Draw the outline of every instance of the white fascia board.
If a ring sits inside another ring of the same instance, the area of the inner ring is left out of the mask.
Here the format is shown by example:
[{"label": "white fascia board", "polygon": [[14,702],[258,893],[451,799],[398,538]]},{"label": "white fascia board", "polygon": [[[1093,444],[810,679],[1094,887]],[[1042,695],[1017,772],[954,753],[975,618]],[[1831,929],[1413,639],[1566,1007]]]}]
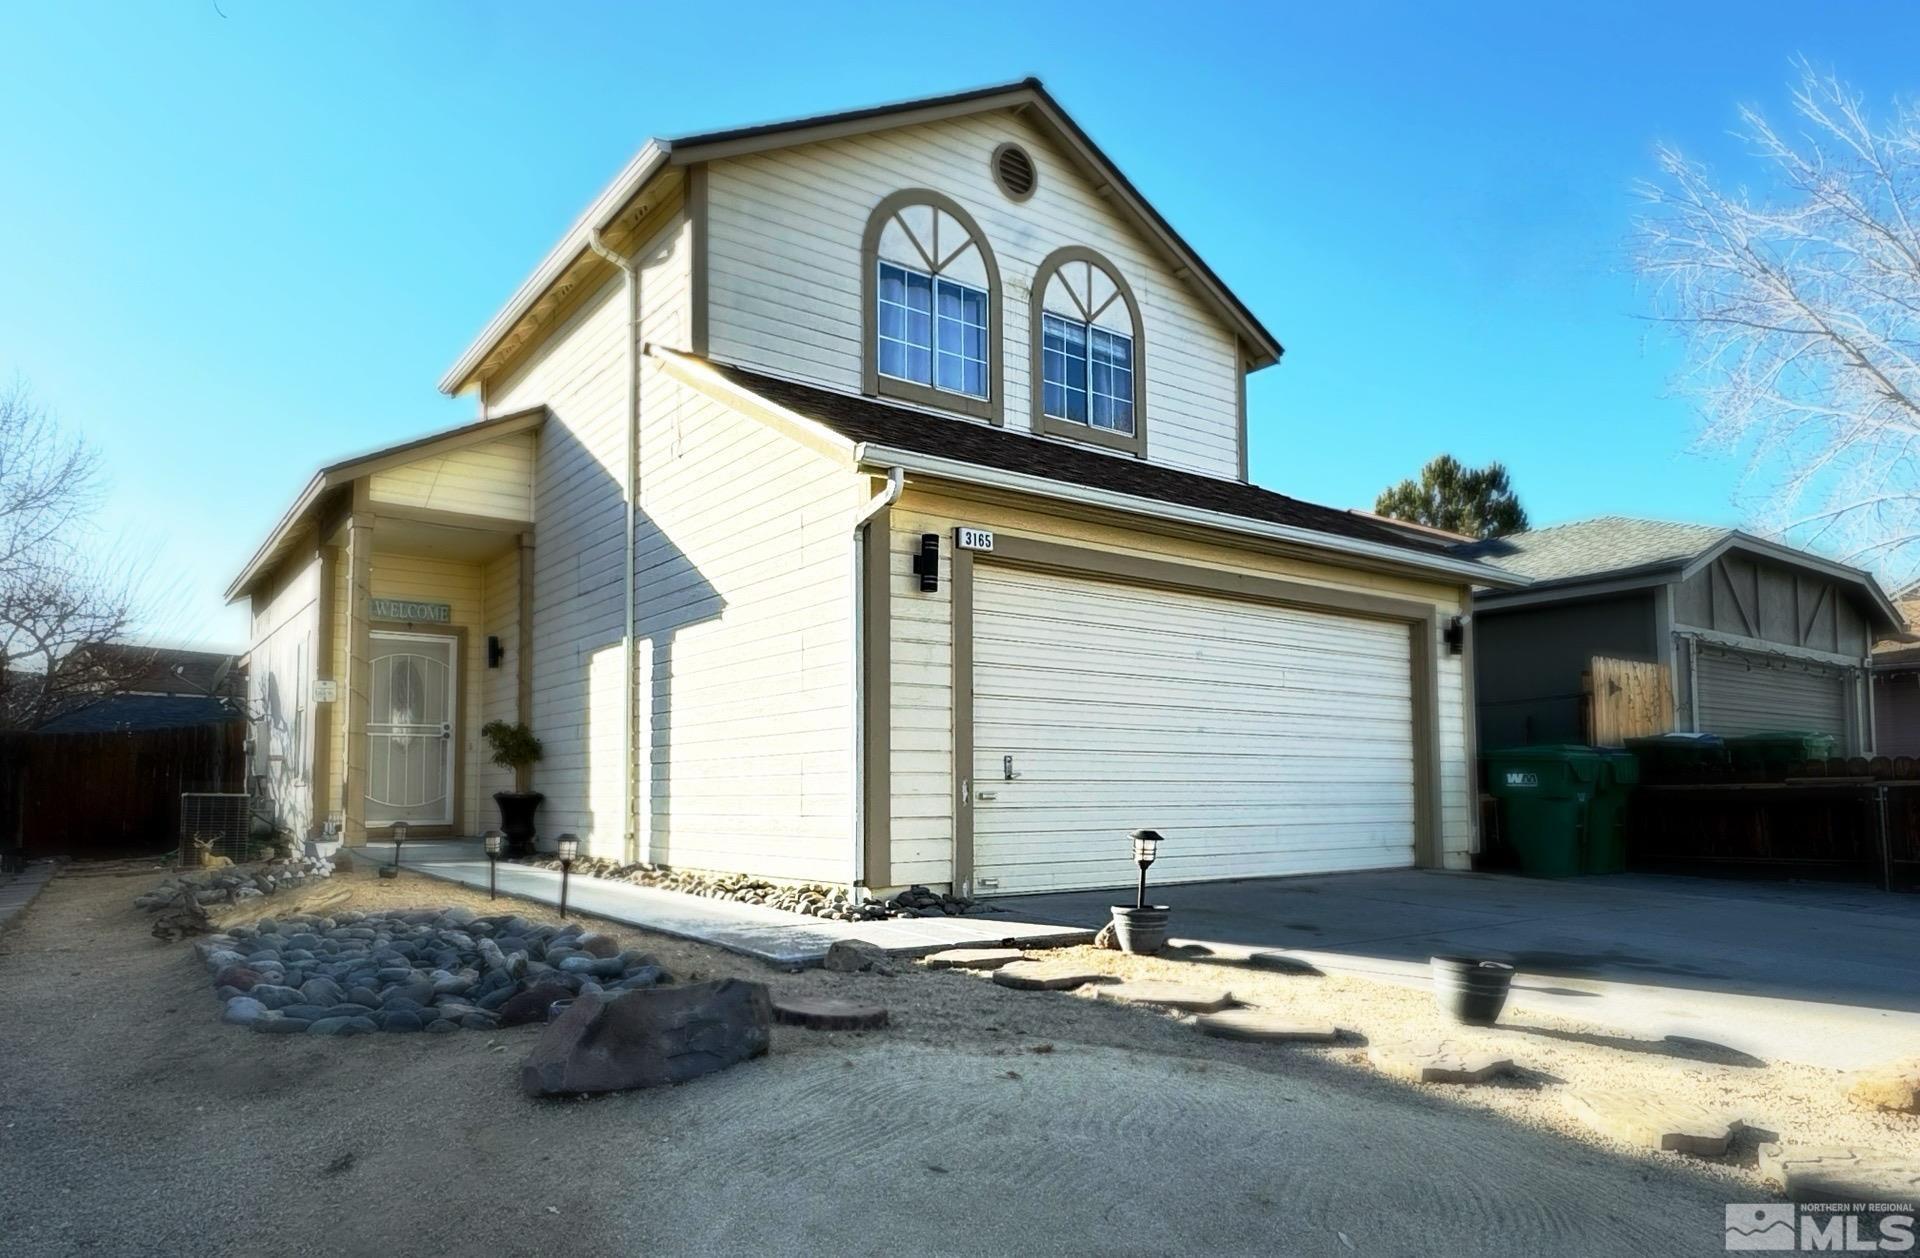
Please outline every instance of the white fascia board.
[{"label": "white fascia board", "polygon": [[457,394],[473,371],[497,343],[586,247],[591,234],[604,226],[627,201],[667,163],[671,148],[666,141],[651,139],[591,203],[441,378],[438,390],[449,395]]},{"label": "white fascia board", "polygon": [[802,445],[849,467],[857,463],[857,447],[852,441],[825,425],[771,401],[759,394],[728,379],[707,362],[692,355],[649,342],[644,348],[645,353],[659,363],[667,375],[719,402],[754,419]]},{"label": "white fascia board", "polygon": [[280,542],[306,514],[327,486],[327,478],[324,472],[314,476],[271,530],[244,567],[224,591],[224,601],[230,605],[275,557]]},{"label": "white fascia board", "polygon": [[1015,492],[1276,542],[1317,553],[1367,561],[1374,566],[1492,587],[1519,588],[1529,583],[1527,578],[1485,565],[1438,555],[1425,555],[1389,545],[1105,490],[908,451],[862,443],[855,452],[858,463],[878,469],[897,467],[943,480]]}]

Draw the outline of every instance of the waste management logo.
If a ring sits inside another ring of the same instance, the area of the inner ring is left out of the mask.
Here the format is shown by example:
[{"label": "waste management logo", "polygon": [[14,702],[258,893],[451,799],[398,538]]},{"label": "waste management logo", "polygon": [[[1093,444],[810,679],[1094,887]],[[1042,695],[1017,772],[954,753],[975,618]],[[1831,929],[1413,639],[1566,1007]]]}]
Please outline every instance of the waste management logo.
[{"label": "waste management logo", "polygon": [[1725,1206],[1725,1249],[1731,1251],[1818,1252],[1911,1252],[1915,1250],[1915,1213],[1911,1203],[1857,1203],[1781,1204],[1748,1203]]}]

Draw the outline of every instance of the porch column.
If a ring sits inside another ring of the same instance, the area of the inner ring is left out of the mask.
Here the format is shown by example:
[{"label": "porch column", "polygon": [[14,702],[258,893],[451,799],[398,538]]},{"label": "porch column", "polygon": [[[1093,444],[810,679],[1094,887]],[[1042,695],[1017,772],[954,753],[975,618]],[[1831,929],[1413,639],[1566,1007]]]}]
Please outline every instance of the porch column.
[{"label": "porch column", "polygon": [[[532,531],[523,531],[518,536],[518,550],[516,574],[518,603],[517,622],[516,676],[517,688],[516,696],[517,718],[520,723],[532,728],[534,576],[535,544]],[[523,765],[516,769],[515,791],[524,793],[532,789],[532,766]]]},{"label": "porch column", "polygon": [[[335,712],[340,705],[337,694],[334,702],[312,704],[313,762],[311,767],[309,837],[319,838],[335,806],[335,790],[333,786],[331,738]],[[314,678],[335,681],[334,626],[338,551],[323,535],[316,545],[319,579],[316,604],[315,647],[312,665]]]},{"label": "porch column", "polygon": [[374,518],[369,507],[366,482],[362,480],[354,484],[354,506],[347,522],[346,665],[343,686],[345,701],[345,763],[343,776],[345,844],[358,847],[366,843],[367,729],[370,707],[370,604]]}]

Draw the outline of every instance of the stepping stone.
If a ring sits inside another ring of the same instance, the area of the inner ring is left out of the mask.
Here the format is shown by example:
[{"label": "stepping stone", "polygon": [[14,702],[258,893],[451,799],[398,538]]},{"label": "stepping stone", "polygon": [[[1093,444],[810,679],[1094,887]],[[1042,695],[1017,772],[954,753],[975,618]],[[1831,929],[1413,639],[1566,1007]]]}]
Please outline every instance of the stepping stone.
[{"label": "stepping stone", "polygon": [[1112,977],[1095,971],[1064,968],[1040,962],[1025,961],[1009,964],[995,971],[992,980],[995,984],[1017,990],[1032,991],[1048,991],[1069,990],[1089,983],[1100,982]]},{"label": "stepping stone", "polygon": [[775,1021],[820,1030],[861,1030],[877,1028],[887,1024],[889,1016],[885,1007],[831,998],[793,996],[775,998],[772,1007]]},{"label": "stepping stone", "polygon": [[1758,1149],[1758,1168],[1764,1177],[1781,1186],[1787,1196],[1794,1201],[1835,1202],[1879,1202],[1912,1201],[1920,1197],[1920,1156],[1898,1156],[1850,1146],[1806,1147],[1792,1148],[1769,1142]]},{"label": "stepping stone", "polygon": [[1280,973],[1304,976],[1320,976],[1324,973],[1317,967],[1303,959],[1284,952],[1272,951],[1261,951],[1250,954],[1245,963],[1254,968]]},{"label": "stepping stone", "polygon": [[1332,1043],[1342,1036],[1341,1030],[1330,1024],[1304,1022],[1295,1017],[1271,1010],[1249,1008],[1204,1014],[1193,1019],[1194,1026],[1204,1034],[1214,1037],[1260,1043]]},{"label": "stepping stone", "polygon": [[1010,963],[1024,959],[1027,954],[1015,948],[956,948],[933,953],[924,958],[926,966],[931,969],[961,968],[983,970],[993,970]]},{"label": "stepping stone", "polygon": [[1848,1075],[1847,1096],[1856,1103],[1871,1108],[1916,1114],[1920,1114],[1920,1057],[1887,1063]]},{"label": "stepping stone", "polygon": [[1599,1132],[1641,1147],[1711,1157],[1725,1154],[1741,1121],[1698,1108],[1627,1090],[1597,1088],[1565,1093],[1562,1100],[1569,1112]]},{"label": "stepping stone", "polygon": [[1210,1013],[1227,1008],[1236,1003],[1231,993],[1225,989],[1198,985],[1152,980],[1137,980],[1099,987],[1095,992],[1099,998],[1127,1003],[1154,1005],[1195,1013]]},{"label": "stepping stone", "polygon": [[1441,1038],[1373,1044],[1369,1049],[1369,1056],[1374,1065],[1389,1075],[1418,1083],[1474,1085],[1484,1083],[1513,1069],[1515,1063],[1493,1051]]}]

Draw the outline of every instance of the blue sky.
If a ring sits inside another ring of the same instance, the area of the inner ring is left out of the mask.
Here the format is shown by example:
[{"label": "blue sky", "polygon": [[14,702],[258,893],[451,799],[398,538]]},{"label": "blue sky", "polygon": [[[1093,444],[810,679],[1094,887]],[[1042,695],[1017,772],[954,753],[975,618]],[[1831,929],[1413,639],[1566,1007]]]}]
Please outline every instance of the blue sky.
[{"label": "blue sky", "polygon": [[970,4],[959,27],[903,25],[900,5],[304,5],[232,0],[105,5],[0,3],[0,362],[105,451],[113,491],[101,527],[154,562],[169,634],[239,643],[245,625],[219,591],[318,463],[469,419],[472,402],[437,395],[437,376],[580,208],[647,137],[836,109],[1036,74],[1288,346],[1285,364],[1255,376],[1250,391],[1255,479],[1300,497],[1357,506],[1437,452],[1505,461],[1537,523],[1612,512],[1736,524],[1737,462],[1689,453],[1693,414],[1668,388],[1678,353],[1650,329],[1622,253],[1641,179],[1661,138],[1737,170],[1743,157],[1726,135],[1743,100],[1781,112],[1795,54],[1834,68],[1879,103],[1917,87],[1920,7],[1787,5],[1148,5]]}]

